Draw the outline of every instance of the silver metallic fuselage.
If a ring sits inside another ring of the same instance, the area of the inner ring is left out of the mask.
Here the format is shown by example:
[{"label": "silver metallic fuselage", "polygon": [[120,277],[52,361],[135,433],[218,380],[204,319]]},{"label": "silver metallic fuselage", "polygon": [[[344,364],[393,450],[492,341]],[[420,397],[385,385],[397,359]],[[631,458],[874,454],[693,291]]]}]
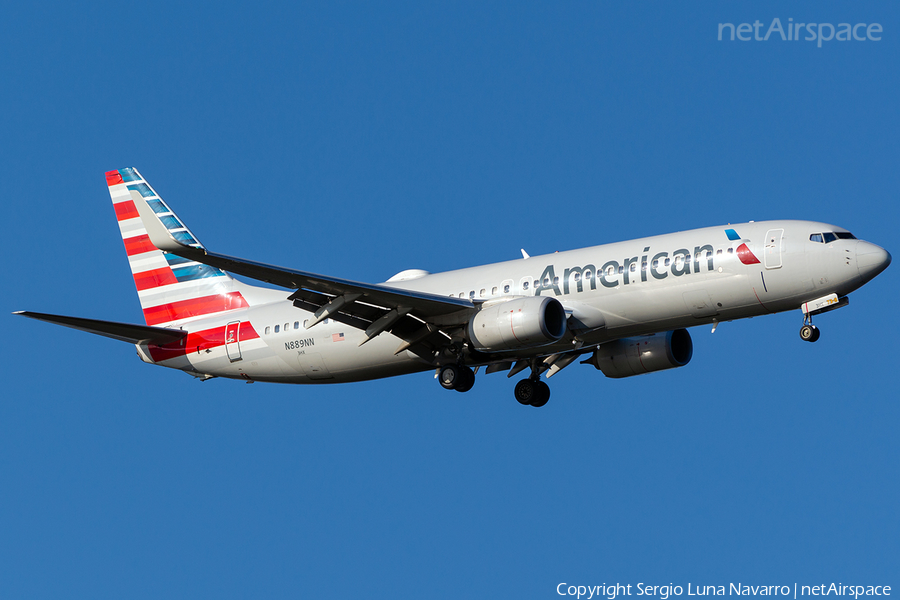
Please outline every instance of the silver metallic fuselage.
[{"label": "silver metallic fuselage", "polygon": [[[854,239],[838,239],[829,243],[810,241],[811,234],[846,231],[842,228],[810,221],[768,221],[698,229],[428,275],[384,284],[389,287],[491,301],[520,296],[554,296],[569,313],[570,332],[557,344],[508,353],[476,354],[470,365],[548,355],[592,346],[616,339],[797,309],[804,303],[833,293],[843,298],[887,268],[891,255],[872,243]],[[190,332],[216,330],[236,321],[249,322],[259,337],[194,352],[155,362],[146,346],[137,346],[143,360],[197,374],[289,383],[329,383],[365,380],[432,369],[437,365],[407,351],[394,355],[402,341],[386,332],[360,347],[364,332],[329,319],[307,330],[302,324],[313,317],[287,300],[290,292],[245,286],[252,307],[174,324]],[[727,230],[739,232],[739,239],[728,239]]]}]

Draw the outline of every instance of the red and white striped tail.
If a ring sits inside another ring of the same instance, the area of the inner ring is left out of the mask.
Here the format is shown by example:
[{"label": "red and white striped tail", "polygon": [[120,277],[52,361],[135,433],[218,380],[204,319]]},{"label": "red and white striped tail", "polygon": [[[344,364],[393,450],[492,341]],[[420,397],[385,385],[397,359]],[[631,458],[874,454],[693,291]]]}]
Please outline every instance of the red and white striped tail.
[{"label": "red and white striped tail", "polygon": [[158,216],[173,237],[186,245],[203,247],[134,167],[106,172],[106,179],[147,325],[164,325],[196,317],[248,307],[248,303],[238,289],[235,280],[221,270],[160,251],[151,243],[132,199],[132,193],[140,194]]}]

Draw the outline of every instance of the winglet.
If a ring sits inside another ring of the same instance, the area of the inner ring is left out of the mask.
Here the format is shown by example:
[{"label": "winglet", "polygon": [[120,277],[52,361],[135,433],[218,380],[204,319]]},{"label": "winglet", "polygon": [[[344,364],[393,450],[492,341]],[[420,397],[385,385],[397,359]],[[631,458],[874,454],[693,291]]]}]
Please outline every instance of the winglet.
[{"label": "winglet", "polygon": [[152,244],[161,251],[178,253],[193,248],[179,242],[173,237],[159,218],[147,203],[141,194],[137,191],[131,189],[130,194],[134,205],[137,210],[143,225]]},{"label": "winglet", "polygon": [[521,252],[524,260],[525,258],[526,260],[530,258],[530,255],[523,249],[521,249]]},{"label": "winglet", "polygon": [[106,172],[106,181],[132,275],[147,325],[151,326],[175,322],[187,318],[227,311],[248,306],[235,281],[223,270],[198,262],[197,258],[203,258],[205,251],[193,234],[135,168],[127,167]]}]

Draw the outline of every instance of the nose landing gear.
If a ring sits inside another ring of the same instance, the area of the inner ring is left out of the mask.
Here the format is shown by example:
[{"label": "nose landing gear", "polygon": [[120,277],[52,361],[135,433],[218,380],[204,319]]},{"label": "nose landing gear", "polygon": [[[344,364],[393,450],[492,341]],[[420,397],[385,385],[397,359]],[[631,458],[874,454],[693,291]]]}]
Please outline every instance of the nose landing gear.
[{"label": "nose landing gear", "polygon": [[820,330],[812,324],[812,315],[807,313],[804,317],[804,323],[799,332],[801,339],[808,342],[816,342],[820,336]]},{"label": "nose landing gear", "polygon": [[817,341],[820,336],[820,330],[816,327],[812,325],[804,325],[800,330],[800,336],[804,341],[813,342]]}]

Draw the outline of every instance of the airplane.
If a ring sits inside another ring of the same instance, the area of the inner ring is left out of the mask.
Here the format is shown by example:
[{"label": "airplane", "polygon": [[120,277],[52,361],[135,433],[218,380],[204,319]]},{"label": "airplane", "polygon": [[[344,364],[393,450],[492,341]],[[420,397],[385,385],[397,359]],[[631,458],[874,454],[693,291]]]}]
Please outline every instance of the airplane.
[{"label": "airplane", "polygon": [[[522,251],[521,259],[433,274],[417,269],[404,270],[381,284],[364,283],[235,258],[207,250],[134,167],[106,172],[106,179],[146,323],[139,325],[24,311],[14,313],[135,344],[142,361],[184,371],[202,380],[218,377],[264,382],[315,384],[361,381],[432,370],[443,388],[465,393],[473,387],[478,369],[510,376],[530,370],[513,388],[518,403],[538,407],[546,405],[551,393],[546,380],[579,359],[615,379],[688,365],[694,345],[687,328],[762,315],[800,309],[803,316],[800,338],[815,343],[820,334],[811,317],[848,305],[848,295],[888,268],[892,257],[884,248],[858,239],[844,228],[817,222],[794,220],[754,222],[705,228],[537,256]],[[248,285],[228,273],[272,284],[283,289]]]}]

